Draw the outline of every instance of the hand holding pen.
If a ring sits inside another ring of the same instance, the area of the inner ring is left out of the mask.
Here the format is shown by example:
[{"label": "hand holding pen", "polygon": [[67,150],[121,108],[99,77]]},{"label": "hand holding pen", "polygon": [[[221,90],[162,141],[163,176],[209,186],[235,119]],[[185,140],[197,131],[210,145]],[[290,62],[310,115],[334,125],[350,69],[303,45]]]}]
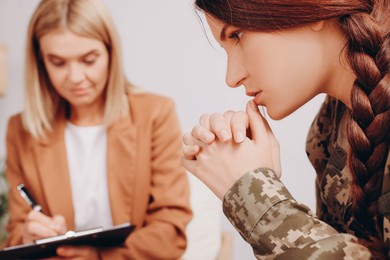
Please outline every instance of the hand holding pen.
[{"label": "hand holding pen", "polygon": [[21,196],[32,209],[28,214],[26,218],[23,230],[23,243],[31,242],[37,239],[46,237],[55,236],[66,232],[66,226],[64,216],[58,215],[51,217],[46,215],[42,213],[42,209],[40,205],[36,203],[34,199],[23,184],[18,184],[17,189]]}]

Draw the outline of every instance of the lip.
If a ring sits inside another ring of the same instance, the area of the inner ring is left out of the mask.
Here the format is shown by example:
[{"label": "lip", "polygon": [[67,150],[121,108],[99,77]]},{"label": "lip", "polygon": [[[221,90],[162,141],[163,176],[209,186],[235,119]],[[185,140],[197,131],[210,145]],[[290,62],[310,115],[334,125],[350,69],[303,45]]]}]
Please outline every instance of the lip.
[{"label": "lip", "polygon": [[71,92],[75,95],[82,95],[86,94],[88,90],[86,89],[88,88],[74,88],[70,90],[72,91]]},{"label": "lip", "polygon": [[260,92],[255,93],[254,98],[255,99],[253,99],[257,106],[262,105],[263,105],[264,100],[262,103],[261,99],[262,91],[258,91]]},{"label": "lip", "polygon": [[260,91],[258,92],[246,92],[246,95],[251,97],[255,97],[257,93],[262,92]]}]

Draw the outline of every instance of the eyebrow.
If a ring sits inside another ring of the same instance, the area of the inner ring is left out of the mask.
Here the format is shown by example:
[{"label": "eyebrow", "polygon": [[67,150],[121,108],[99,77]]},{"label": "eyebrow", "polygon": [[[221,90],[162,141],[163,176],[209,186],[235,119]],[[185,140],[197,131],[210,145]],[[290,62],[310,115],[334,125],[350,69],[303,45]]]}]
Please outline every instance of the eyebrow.
[{"label": "eyebrow", "polygon": [[220,39],[221,41],[225,41],[226,39],[226,33],[227,29],[231,26],[227,24],[225,24],[222,29],[220,33]]},{"label": "eyebrow", "polygon": [[[93,54],[98,55],[99,53],[100,52],[96,50],[92,50],[80,56],[83,58],[87,57],[88,56]],[[49,53],[48,56],[50,58],[63,58],[59,55]]]}]

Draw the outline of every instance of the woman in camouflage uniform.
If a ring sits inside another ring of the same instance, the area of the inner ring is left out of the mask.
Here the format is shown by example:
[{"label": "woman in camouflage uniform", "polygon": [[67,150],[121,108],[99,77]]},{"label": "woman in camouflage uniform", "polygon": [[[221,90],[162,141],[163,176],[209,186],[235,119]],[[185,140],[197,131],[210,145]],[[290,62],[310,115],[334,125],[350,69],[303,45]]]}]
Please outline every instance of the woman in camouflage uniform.
[{"label": "woman in camouflage uniform", "polygon": [[[184,136],[184,166],[212,189],[219,198],[223,199],[223,208],[226,215],[238,231],[253,248],[256,257],[276,259],[388,259],[388,247],[390,243],[389,200],[390,180],[389,140],[390,110],[390,0],[270,0],[266,1],[224,0],[196,0],[196,7],[205,12],[207,21],[215,38],[227,52],[228,62],[226,81],[230,87],[245,86],[247,95],[255,97],[248,104],[246,112],[228,112],[224,114],[203,115],[198,126]],[[259,113],[257,106],[266,106],[268,114],[274,119],[284,118],[319,93],[326,93],[327,97],[311,128],[307,141],[307,153],[317,172],[317,215],[313,214],[307,207],[295,201],[279,179],[281,173],[279,146],[265,119]],[[250,128],[251,136],[245,136],[246,128]]]}]

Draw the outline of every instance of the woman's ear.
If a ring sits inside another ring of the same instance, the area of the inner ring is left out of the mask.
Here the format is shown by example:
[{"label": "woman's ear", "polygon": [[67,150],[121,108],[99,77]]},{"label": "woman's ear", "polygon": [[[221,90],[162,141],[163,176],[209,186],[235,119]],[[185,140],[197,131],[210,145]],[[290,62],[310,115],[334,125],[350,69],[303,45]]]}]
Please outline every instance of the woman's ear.
[{"label": "woman's ear", "polygon": [[317,32],[322,30],[325,26],[325,22],[326,24],[325,20],[322,20],[311,24],[310,27],[312,30]]}]

